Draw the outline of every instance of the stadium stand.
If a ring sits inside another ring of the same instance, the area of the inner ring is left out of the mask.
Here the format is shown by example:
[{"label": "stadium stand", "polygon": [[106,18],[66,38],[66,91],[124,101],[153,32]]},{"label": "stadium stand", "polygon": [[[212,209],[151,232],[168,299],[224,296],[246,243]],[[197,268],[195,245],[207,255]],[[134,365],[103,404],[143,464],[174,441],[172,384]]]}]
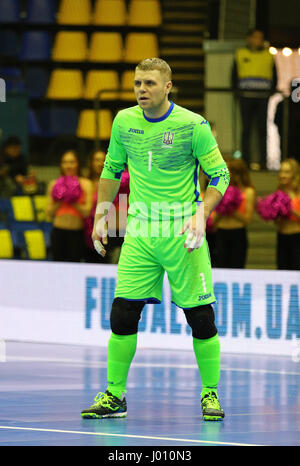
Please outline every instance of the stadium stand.
[{"label": "stadium stand", "polygon": [[61,0],[57,16],[57,23],[67,25],[89,25],[91,21],[92,9],[92,5],[90,0],[84,0],[86,1],[78,0]]},{"label": "stadium stand", "polygon": [[50,59],[51,47],[50,38],[50,34],[46,31],[28,31],[23,34],[21,42],[19,59],[23,61],[46,61]]},{"label": "stadium stand", "polygon": [[83,75],[80,69],[55,69],[51,74],[48,88],[46,96],[49,99],[71,100],[80,99],[83,97]]},{"label": "stadium stand", "polygon": [[0,23],[11,23],[18,22],[20,18],[20,0],[0,0]]},{"label": "stadium stand", "polygon": [[115,89],[115,92],[106,92],[101,95],[101,100],[111,100],[118,99],[119,95],[118,91],[119,87],[119,77],[117,72],[113,70],[91,70],[87,72],[86,78],[84,96],[85,99],[95,99],[98,93],[105,90],[110,90]]},{"label": "stadium stand", "polygon": [[92,24],[99,26],[122,26],[126,25],[127,21],[127,12],[125,0],[96,0],[94,11],[92,17]]},{"label": "stadium stand", "polygon": [[117,32],[96,32],[91,35],[88,57],[89,62],[115,63],[118,63],[122,61],[123,57],[123,42],[121,33]]},{"label": "stadium stand", "polygon": [[[0,54],[2,61],[0,75],[5,78],[8,92],[26,92],[29,105],[27,123],[31,146],[36,153],[36,165],[52,164],[50,157],[57,161],[57,155],[63,136],[82,143],[93,144],[96,135],[106,145],[110,136],[113,117],[122,105],[135,104],[134,92],[119,92],[122,88],[127,91],[133,87],[133,70],[137,61],[147,55],[159,55],[158,30],[162,20],[159,1],[140,2],[124,0],[15,0],[0,0],[1,21],[0,42]],[[5,221],[0,224],[2,244],[1,257],[36,259],[48,258],[51,224],[46,221],[44,193],[38,195],[16,196],[11,199],[1,199],[0,205],[1,221],[3,215]],[[99,98],[99,111],[95,110],[95,96]]]},{"label": "stadium stand", "polygon": [[156,27],[161,25],[162,21],[161,13],[161,9],[159,0],[131,0],[129,5],[128,16],[128,26],[144,26],[148,27],[154,26]]},{"label": "stadium stand", "polygon": [[[112,119],[112,113],[109,109],[104,109],[99,111],[96,120],[96,110],[86,109],[81,111],[79,118],[77,130],[76,134],[79,138],[88,139],[95,139],[96,137],[100,137],[100,139],[109,139],[111,133]],[[97,134],[97,126],[96,121],[98,122],[99,134]]]},{"label": "stadium stand", "polygon": [[154,33],[142,33],[132,32],[127,34],[125,41],[124,62],[129,63],[135,64],[143,59],[149,57],[157,57],[159,54],[159,49],[157,37]]},{"label": "stadium stand", "polygon": [[25,20],[28,23],[33,24],[37,23],[39,24],[43,23],[47,24],[51,24],[55,23],[55,0],[27,0],[27,8]]},{"label": "stadium stand", "polygon": [[14,257],[14,248],[13,243],[12,236],[10,231],[6,229],[2,229],[0,225],[0,259],[13,259]]},{"label": "stadium stand", "polygon": [[53,61],[66,62],[84,62],[87,58],[87,54],[88,38],[86,32],[76,31],[59,31],[56,36],[54,44],[52,50],[52,55],[51,57]]}]

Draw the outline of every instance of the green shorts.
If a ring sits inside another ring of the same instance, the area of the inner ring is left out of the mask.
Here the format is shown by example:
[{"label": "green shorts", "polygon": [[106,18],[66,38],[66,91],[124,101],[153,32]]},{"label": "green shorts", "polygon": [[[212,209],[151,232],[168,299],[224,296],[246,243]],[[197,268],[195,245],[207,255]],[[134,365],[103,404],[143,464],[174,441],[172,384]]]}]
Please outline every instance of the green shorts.
[{"label": "green shorts", "polygon": [[172,295],[172,302],[181,308],[187,309],[216,302],[213,290],[210,256],[207,242],[205,238],[201,247],[190,252],[184,247],[186,233],[179,237],[178,233],[184,224],[184,220],[177,221],[152,223],[145,221],[139,221],[140,228],[137,228],[137,222],[135,218],[129,216],[127,229],[118,264],[115,297],[120,297],[130,300],[142,300],[157,303],[161,302],[163,289],[164,274],[167,273]]}]

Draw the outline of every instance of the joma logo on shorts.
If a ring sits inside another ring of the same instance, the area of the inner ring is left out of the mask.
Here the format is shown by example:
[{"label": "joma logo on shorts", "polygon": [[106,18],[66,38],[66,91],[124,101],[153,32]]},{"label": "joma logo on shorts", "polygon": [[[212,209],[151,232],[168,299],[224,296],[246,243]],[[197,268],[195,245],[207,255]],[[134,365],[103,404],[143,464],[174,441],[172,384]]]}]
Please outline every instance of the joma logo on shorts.
[{"label": "joma logo on shorts", "polygon": [[209,298],[210,296],[211,298],[211,293],[205,295],[199,296],[198,301],[204,300]]},{"label": "joma logo on shorts", "polygon": [[129,132],[135,133],[138,134],[144,134],[144,130],[142,130],[130,128],[128,131]]}]

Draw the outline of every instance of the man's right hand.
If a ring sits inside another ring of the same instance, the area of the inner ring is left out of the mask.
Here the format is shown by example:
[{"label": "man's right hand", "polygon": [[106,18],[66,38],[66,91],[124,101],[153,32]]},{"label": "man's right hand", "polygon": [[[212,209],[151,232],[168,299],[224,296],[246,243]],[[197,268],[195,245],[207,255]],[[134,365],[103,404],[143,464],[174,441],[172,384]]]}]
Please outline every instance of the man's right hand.
[{"label": "man's right hand", "polygon": [[105,216],[99,218],[95,216],[93,232],[92,233],[92,240],[96,251],[103,257],[105,257],[106,253],[106,251],[103,245],[107,245],[107,221],[105,220]]}]

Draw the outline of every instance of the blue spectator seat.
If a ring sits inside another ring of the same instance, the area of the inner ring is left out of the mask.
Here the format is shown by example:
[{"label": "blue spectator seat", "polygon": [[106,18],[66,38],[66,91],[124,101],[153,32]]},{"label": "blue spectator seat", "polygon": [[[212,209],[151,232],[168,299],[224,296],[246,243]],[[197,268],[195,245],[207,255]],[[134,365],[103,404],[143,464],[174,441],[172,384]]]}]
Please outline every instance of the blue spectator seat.
[{"label": "blue spectator seat", "polygon": [[1,217],[3,217],[4,215],[5,220],[5,224],[7,224],[14,219],[14,215],[12,207],[11,200],[8,198],[0,198],[0,213],[2,214]]},{"label": "blue spectator seat", "polygon": [[27,91],[29,98],[40,98],[45,97],[48,85],[49,79],[49,72],[43,68],[37,67],[30,67],[24,72],[25,78],[25,90]]},{"label": "blue spectator seat", "polygon": [[25,88],[23,78],[22,72],[20,68],[12,67],[1,67],[0,70],[0,77],[4,79],[6,84],[6,91],[9,92],[23,92]]},{"label": "blue spectator seat", "polygon": [[40,225],[36,222],[22,221],[14,221],[9,224],[9,229],[11,233],[13,241],[14,246],[19,249],[25,249],[26,245],[25,241],[24,232],[27,231],[38,230]]},{"label": "blue spectator seat", "polygon": [[75,108],[71,107],[57,106],[58,107],[52,106],[54,107],[45,107],[40,110],[39,116],[38,120],[44,136],[47,137],[67,135],[75,135],[78,123],[78,112]]},{"label": "blue spectator seat", "polygon": [[0,23],[11,23],[18,22],[20,18],[20,0],[0,0]]},{"label": "blue spectator seat", "polygon": [[11,30],[0,30],[0,54],[1,58],[17,58],[19,54],[19,40],[18,35],[15,31]]},{"label": "blue spectator seat", "polygon": [[28,115],[28,129],[29,135],[34,136],[38,136],[42,137],[43,136],[42,131],[40,126],[36,115],[34,110],[30,109],[29,108]]},{"label": "blue spectator seat", "polygon": [[41,61],[50,59],[50,55],[51,49],[49,32],[45,31],[28,31],[23,34],[21,45],[20,54],[20,60],[27,61]]},{"label": "blue spectator seat", "polygon": [[55,5],[54,0],[27,0],[27,13],[25,21],[28,23],[41,23],[50,24],[55,22]]}]

